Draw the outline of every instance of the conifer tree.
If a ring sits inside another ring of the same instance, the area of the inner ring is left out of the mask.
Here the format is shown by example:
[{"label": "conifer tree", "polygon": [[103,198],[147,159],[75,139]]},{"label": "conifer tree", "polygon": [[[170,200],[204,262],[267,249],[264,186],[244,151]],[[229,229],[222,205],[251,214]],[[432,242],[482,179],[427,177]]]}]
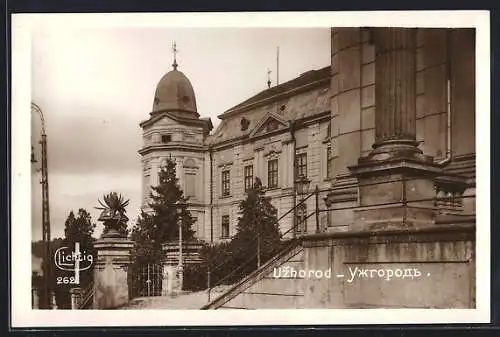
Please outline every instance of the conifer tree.
[{"label": "conifer tree", "polygon": [[134,263],[140,264],[157,263],[161,262],[162,254],[161,241],[156,238],[158,232],[153,221],[153,216],[143,211],[141,211],[136,223],[132,229],[130,237],[135,244],[133,253],[134,259]]},{"label": "conifer tree", "polygon": [[247,197],[239,203],[240,217],[238,218],[237,231],[231,242],[231,248],[232,254],[237,262],[236,264],[248,262],[249,257],[255,256],[255,261],[250,263],[247,271],[251,271],[272,257],[276,250],[281,245],[279,228],[277,222],[277,211],[270,201],[270,197],[266,197],[263,187],[259,178],[256,178],[253,188],[247,192]]},{"label": "conifer tree", "polygon": [[[187,209],[187,204],[188,198],[184,197],[183,192],[180,187],[176,175],[176,164],[174,160],[168,158],[165,165],[159,169],[159,185],[152,188],[151,197],[152,201],[149,205],[153,211],[152,219],[156,233],[152,236],[160,243],[171,241],[178,239],[178,220],[180,216],[182,224],[182,230],[183,240],[189,240],[193,238],[194,234],[192,227],[194,222],[189,211]],[[181,211],[177,212],[180,207]]]},{"label": "conifer tree", "polygon": [[136,244],[136,248],[134,254],[136,262],[151,263],[159,262],[158,260],[163,256],[161,250],[161,245],[166,242],[178,240],[179,236],[178,226],[178,219],[181,218],[183,241],[192,240],[194,235],[192,228],[194,221],[190,213],[187,209],[187,204],[188,198],[184,197],[183,192],[180,187],[176,175],[176,165],[174,160],[168,158],[165,165],[159,169],[159,185],[151,187],[152,191],[150,195],[151,201],[149,205],[153,212],[149,214],[143,211],[132,229],[131,238]]},{"label": "conifer tree", "polygon": [[78,217],[75,217],[74,211],[70,211],[69,215],[65,222],[65,228],[64,230],[66,243],[73,243],[78,242],[82,245],[91,247],[94,240],[92,236],[96,227],[96,224],[92,222],[90,213],[86,210],[81,207],[78,211]]},{"label": "conifer tree", "polygon": [[230,242],[224,242],[211,246],[204,247],[200,252],[201,264],[191,266],[185,271],[186,275],[195,275],[190,279],[189,287],[195,290],[204,289],[207,283],[207,272],[210,271],[211,285],[232,284],[254,271],[258,266],[258,261],[262,265],[278,252],[281,246],[280,234],[277,222],[277,209],[270,203],[270,198],[266,197],[260,179],[256,178],[252,189],[248,190],[246,198],[239,203],[239,210],[240,214],[235,234]]}]

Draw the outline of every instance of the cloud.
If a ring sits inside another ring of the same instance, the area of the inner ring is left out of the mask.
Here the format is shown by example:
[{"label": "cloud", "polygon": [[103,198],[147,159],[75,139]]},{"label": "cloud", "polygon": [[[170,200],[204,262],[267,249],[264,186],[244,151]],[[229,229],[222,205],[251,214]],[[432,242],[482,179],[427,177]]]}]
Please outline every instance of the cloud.
[{"label": "cloud", "polygon": [[[126,115],[112,114],[103,110],[101,115],[89,115],[85,113],[85,109],[73,107],[74,114],[53,119],[47,127],[48,143],[48,158],[49,172],[56,174],[62,173],[85,174],[131,171],[140,172],[140,157],[137,151],[140,149],[142,140],[138,121]],[[40,162],[41,148],[37,143],[39,128],[35,125],[32,129],[32,136],[34,140],[36,157]],[[62,110],[71,107],[63,105],[51,114],[56,115],[59,109]]]},{"label": "cloud", "polygon": [[[49,192],[50,204],[51,238],[64,237],[64,224],[68,215],[71,210],[77,212],[79,208],[83,208],[90,212],[93,221],[98,225],[95,236],[98,237],[102,230],[102,224],[97,221],[100,211],[94,208],[99,205],[97,199],[102,197],[103,194],[115,191],[122,194],[126,199],[130,199],[130,203],[127,209],[127,213],[130,219],[130,226],[137,217],[141,204],[141,176],[131,173],[88,174],[86,175],[74,174],[54,174],[49,176],[50,186]],[[32,240],[37,240],[42,238],[42,219],[41,188],[36,177],[32,181]]]},{"label": "cloud", "polygon": [[[179,68],[187,75],[194,87],[199,112],[202,117],[211,117],[214,125],[218,125],[217,115],[267,87],[267,69],[276,70],[276,47],[280,45],[280,82],[287,81],[308,70],[320,68],[330,63],[330,32],[328,28],[312,29],[244,29],[169,28],[165,27],[133,28],[129,27],[100,29],[92,28],[90,20],[88,26],[70,27],[42,26],[35,30],[32,39],[32,100],[42,108],[45,119],[48,139],[48,164],[50,191],[50,210],[52,226],[52,237],[62,236],[65,220],[70,210],[87,209],[95,221],[99,213],[93,208],[102,194],[114,190],[121,192],[131,199],[128,216],[134,221],[141,202],[141,161],[138,152],[142,144],[142,132],[138,123],[148,118],[156,86],[161,77],[172,68],[171,43],[175,40],[180,51],[178,56]],[[33,239],[41,238],[41,194],[38,173],[32,172],[32,221]],[[31,135],[39,168],[40,162],[40,122],[38,116],[32,114]]]}]

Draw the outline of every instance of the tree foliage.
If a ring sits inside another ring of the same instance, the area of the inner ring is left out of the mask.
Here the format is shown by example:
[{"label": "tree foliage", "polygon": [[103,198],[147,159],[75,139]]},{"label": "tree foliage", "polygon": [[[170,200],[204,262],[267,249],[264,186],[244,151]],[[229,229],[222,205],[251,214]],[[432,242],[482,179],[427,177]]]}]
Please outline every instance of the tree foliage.
[{"label": "tree foliage", "polygon": [[[248,259],[248,255],[254,255],[257,262],[257,254],[259,254],[262,262],[267,261],[272,255],[276,248],[280,243],[280,234],[277,219],[277,211],[270,201],[270,197],[266,197],[260,179],[256,178],[253,188],[248,191],[246,199],[242,200],[239,205],[240,215],[238,221],[236,234],[231,242],[233,252],[238,260]],[[247,250],[239,250],[238,247],[242,247],[251,240],[257,244]]]},{"label": "tree foliage", "polygon": [[132,255],[134,258],[134,262],[138,264],[155,263],[160,263],[162,256],[161,240],[158,240],[156,236],[157,231],[153,220],[153,216],[143,211],[142,211],[131,231],[130,237],[135,243]]},{"label": "tree foliage", "polygon": [[[62,246],[68,247],[72,252],[75,246],[75,242],[79,244],[80,253],[86,256],[91,255],[94,262],[97,257],[97,253],[94,248],[94,233],[96,226],[92,221],[91,214],[86,210],[80,207],[76,217],[73,211],[70,212],[65,222],[65,227],[64,231],[65,235]],[[89,269],[80,271],[79,275],[80,281],[79,285],[73,284],[67,284],[61,283],[59,278],[66,278],[75,276],[74,272],[61,270],[57,268],[53,269],[53,274],[55,278],[55,288],[56,302],[59,308],[65,309],[69,309],[71,306],[69,290],[74,287],[86,288],[93,281],[93,264]],[[55,263],[52,264],[55,268]]]},{"label": "tree foliage", "polygon": [[168,158],[165,165],[160,168],[159,175],[159,182],[158,186],[151,187],[151,201],[149,205],[152,211],[151,213],[142,212],[132,229],[130,237],[136,244],[134,255],[136,262],[151,263],[158,263],[162,256],[161,245],[165,242],[177,240],[179,235],[179,230],[178,219],[181,222],[183,241],[193,240],[194,236],[194,232],[192,228],[194,221],[187,207],[188,198],[184,197],[183,192],[179,185],[176,175],[176,165],[174,160]]},{"label": "tree foliage", "polygon": [[280,234],[277,222],[277,209],[270,203],[270,198],[266,197],[260,179],[256,178],[253,188],[248,191],[245,199],[239,203],[239,215],[236,234],[230,242],[221,243],[213,246],[208,246],[201,250],[200,255],[203,262],[197,266],[190,266],[185,273],[197,275],[197,283],[190,284],[191,288],[195,290],[206,288],[208,272],[210,270],[211,285],[222,284],[231,284],[241,279],[257,269],[257,262],[259,254],[261,265],[270,259],[278,251],[281,246]]},{"label": "tree foliage", "polygon": [[72,210],[70,212],[65,222],[65,227],[64,231],[65,235],[65,241],[69,243],[73,243],[78,242],[82,245],[89,245],[89,246],[93,243],[94,239],[93,237],[96,226],[92,221],[90,213],[86,210],[81,207],[78,211],[78,215],[77,218]]}]

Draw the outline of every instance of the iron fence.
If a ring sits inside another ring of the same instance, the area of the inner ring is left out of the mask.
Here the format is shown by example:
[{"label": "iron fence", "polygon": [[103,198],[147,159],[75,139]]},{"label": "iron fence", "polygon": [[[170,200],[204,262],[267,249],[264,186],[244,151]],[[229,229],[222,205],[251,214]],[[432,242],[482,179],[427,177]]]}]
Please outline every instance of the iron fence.
[{"label": "iron fence", "polygon": [[164,267],[159,264],[145,264],[141,265],[131,266],[129,273],[129,295],[130,299],[141,297],[162,296],[162,289],[164,273]]}]

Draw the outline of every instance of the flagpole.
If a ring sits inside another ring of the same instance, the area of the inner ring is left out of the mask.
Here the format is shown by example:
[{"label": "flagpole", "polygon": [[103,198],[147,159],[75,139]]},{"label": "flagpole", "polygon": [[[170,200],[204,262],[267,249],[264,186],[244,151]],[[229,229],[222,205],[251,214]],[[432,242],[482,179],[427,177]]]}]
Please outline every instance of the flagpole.
[{"label": "flagpole", "polygon": [[276,62],[276,68],[277,66],[276,75],[276,85],[279,85],[279,46],[277,47]]}]

